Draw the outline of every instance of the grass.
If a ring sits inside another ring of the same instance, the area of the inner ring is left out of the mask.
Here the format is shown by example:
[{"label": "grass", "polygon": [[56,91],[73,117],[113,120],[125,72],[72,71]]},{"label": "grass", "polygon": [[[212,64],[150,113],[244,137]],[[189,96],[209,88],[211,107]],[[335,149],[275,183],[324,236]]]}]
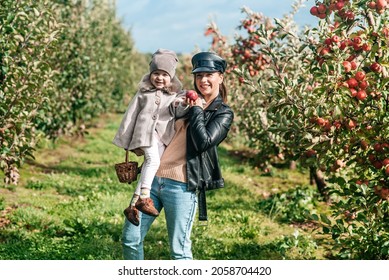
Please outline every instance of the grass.
[{"label": "grass", "polygon": [[[124,159],[124,151],[110,143],[118,126],[121,115],[108,115],[101,119],[106,123],[99,123],[89,131],[85,138],[64,138],[55,143],[43,142],[36,153],[36,159],[28,161],[21,169],[21,183],[17,186],[0,186],[0,259],[41,260],[65,259],[76,260],[90,259],[110,260],[123,259],[120,242],[123,219],[122,210],[126,207],[134,189],[134,183],[130,186],[118,182],[112,165]],[[220,146],[220,159],[226,183],[226,189],[212,191],[207,194],[209,222],[207,226],[202,225],[196,220],[192,235],[194,258],[206,260],[240,259],[244,260],[275,259],[324,259],[326,254],[326,240],[305,223],[292,221],[296,217],[305,217],[306,211],[323,211],[324,207],[316,198],[307,201],[315,204],[301,204],[302,198],[316,192],[308,184],[308,175],[295,170],[275,169],[271,176],[265,176],[249,164],[247,160],[232,153],[233,148],[226,144]],[[163,211],[154,224],[145,241],[146,259],[169,259],[169,251]],[[131,160],[142,160],[132,155]]]}]

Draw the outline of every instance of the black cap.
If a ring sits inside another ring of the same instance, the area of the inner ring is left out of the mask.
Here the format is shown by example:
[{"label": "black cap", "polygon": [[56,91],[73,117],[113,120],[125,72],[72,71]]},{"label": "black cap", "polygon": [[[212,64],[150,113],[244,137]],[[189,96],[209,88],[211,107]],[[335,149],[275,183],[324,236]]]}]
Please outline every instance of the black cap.
[{"label": "black cap", "polygon": [[192,73],[207,72],[219,72],[223,73],[226,69],[227,65],[226,61],[219,56],[214,53],[210,52],[201,52],[199,53],[198,53],[192,57],[192,67],[193,65]]}]

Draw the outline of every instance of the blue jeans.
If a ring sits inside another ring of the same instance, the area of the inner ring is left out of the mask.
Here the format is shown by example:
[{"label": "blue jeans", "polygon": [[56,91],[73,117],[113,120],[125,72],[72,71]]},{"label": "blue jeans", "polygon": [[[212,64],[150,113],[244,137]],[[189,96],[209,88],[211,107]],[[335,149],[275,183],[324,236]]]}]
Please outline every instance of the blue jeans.
[{"label": "blue jeans", "polygon": [[[192,254],[190,237],[193,224],[195,218],[197,202],[196,193],[192,191],[187,191],[187,184],[173,180],[156,176],[153,181],[150,195],[154,202],[155,208],[160,211],[164,208],[169,240],[171,259],[193,259]],[[143,241],[155,218],[151,216],[139,212],[140,225],[138,227],[132,224],[126,219],[124,225],[122,238],[124,259],[135,260],[140,260],[144,259]]]}]

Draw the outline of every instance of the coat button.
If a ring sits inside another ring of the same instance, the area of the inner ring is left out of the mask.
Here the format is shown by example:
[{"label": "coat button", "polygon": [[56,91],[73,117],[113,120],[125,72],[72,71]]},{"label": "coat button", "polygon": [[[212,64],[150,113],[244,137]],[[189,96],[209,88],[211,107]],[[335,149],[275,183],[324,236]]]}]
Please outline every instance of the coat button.
[{"label": "coat button", "polygon": [[159,105],[160,104],[160,100],[156,100],[155,103],[155,104]]},{"label": "coat button", "polygon": [[153,120],[156,120],[157,118],[156,114],[155,116],[154,114],[152,117]]}]

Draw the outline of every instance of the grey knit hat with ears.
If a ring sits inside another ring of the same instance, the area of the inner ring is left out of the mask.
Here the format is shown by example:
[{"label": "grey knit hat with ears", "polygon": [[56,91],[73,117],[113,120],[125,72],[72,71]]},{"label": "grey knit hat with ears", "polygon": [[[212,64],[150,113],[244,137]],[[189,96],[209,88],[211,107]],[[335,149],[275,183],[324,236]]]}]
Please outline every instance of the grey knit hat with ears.
[{"label": "grey knit hat with ears", "polygon": [[178,62],[178,58],[175,52],[165,49],[159,49],[152,55],[152,59],[150,63],[150,73],[151,73],[157,70],[162,70],[168,73],[172,79],[175,75],[176,66]]}]

